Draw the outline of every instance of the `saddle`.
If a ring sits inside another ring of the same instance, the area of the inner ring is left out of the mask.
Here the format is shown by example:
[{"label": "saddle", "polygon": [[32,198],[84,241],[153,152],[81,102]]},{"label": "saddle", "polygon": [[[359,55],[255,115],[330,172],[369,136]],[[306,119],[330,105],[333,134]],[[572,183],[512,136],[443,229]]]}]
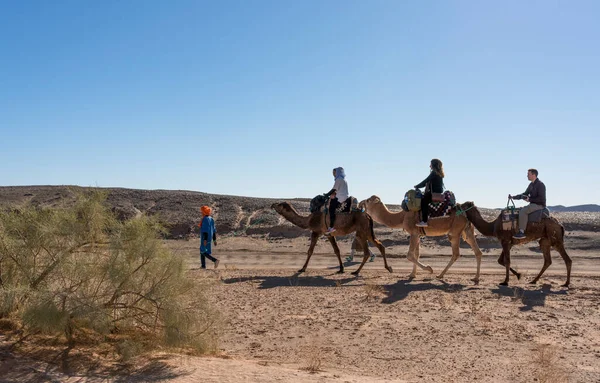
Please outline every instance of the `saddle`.
[{"label": "saddle", "polygon": [[[520,212],[521,208],[516,208],[512,199],[509,199],[506,209],[502,209],[502,226],[504,230],[512,230],[518,227],[518,219]],[[550,211],[546,207],[542,209],[528,214],[528,222],[539,223],[544,218],[550,218]]]},{"label": "saddle", "polygon": [[336,208],[336,214],[339,213],[347,213],[355,211],[361,211],[363,210],[358,208],[358,199],[352,196],[349,196],[340,206]]},{"label": "saddle", "polygon": [[528,222],[540,223],[543,218],[549,218],[550,216],[550,212],[546,207],[542,209],[529,214],[528,217]]},{"label": "saddle", "polygon": [[456,200],[453,192],[449,191],[445,191],[443,194],[444,201],[440,202],[433,202],[429,203],[429,212],[428,219],[442,218],[450,215],[452,211],[456,204]]},{"label": "saddle", "polygon": [[[358,201],[356,197],[350,196],[336,208],[336,213],[346,213],[358,211],[364,211],[358,207]],[[319,195],[310,200],[310,212],[314,213],[321,210],[325,206],[329,200],[329,198],[323,195]],[[324,212],[328,212],[327,206],[324,210]]]}]

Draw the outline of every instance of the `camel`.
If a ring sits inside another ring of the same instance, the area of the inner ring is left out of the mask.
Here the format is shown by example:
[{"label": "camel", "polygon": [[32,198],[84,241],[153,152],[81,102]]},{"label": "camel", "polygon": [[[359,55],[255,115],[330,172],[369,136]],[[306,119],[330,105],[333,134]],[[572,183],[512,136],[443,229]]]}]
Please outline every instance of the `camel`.
[{"label": "camel", "polygon": [[552,217],[546,217],[542,218],[541,222],[528,222],[525,232],[526,237],[522,239],[517,239],[513,238],[514,231],[510,230],[504,230],[502,226],[502,219],[501,214],[494,221],[490,222],[485,220],[473,202],[465,202],[460,207],[464,211],[468,219],[483,235],[491,237],[496,237],[500,242],[502,246],[502,252],[498,259],[498,263],[506,267],[506,272],[505,280],[499,285],[507,286],[509,281],[509,271],[516,275],[519,280],[520,274],[510,267],[510,251],[513,245],[524,244],[539,239],[539,243],[544,257],[544,264],[540,272],[530,283],[536,284],[545,271],[552,263],[550,251],[552,247],[559,252],[565,263],[567,270],[567,279],[563,287],[568,287],[570,283],[570,278],[572,261],[568,255],[564,247],[564,228],[556,218]]},{"label": "camel", "polygon": [[[351,273],[357,276],[366,262],[370,254],[368,247],[368,241],[372,242],[379,249],[384,261],[384,266],[390,273],[393,269],[388,265],[385,254],[385,249],[381,242],[375,238],[373,227],[373,220],[367,213],[356,211],[346,213],[341,213],[337,215],[334,227],[336,231],[327,236],[331,244],[338,259],[340,268],[338,273],[344,273],[344,266],[341,259],[340,251],[335,238],[337,236],[350,234],[356,232],[356,240],[365,253],[361,264],[357,270]],[[306,271],[307,266],[315,248],[318,238],[325,234],[327,230],[326,215],[320,209],[307,216],[303,216],[298,213],[290,203],[286,202],[272,204],[273,209],[287,220],[300,228],[311,230],[311,242],[308,250],[306,262],[298,272],[301,273]]]},{"label": "camel", "polygon": [[[417,266],[433,274],[433,269],[428,265],[424,265],[419,261],[420,253],[420,236],[422,233],[421,228],[417,227],[415,223],[419,222],[418,213],[410,211],[390,212],[386,206],[378,196],[374,195],[359,204],[375,221],[391,228],[402,228],[410,235],[409,248],[407,259],[413,263],[413,268],[410,278],[415,278],[417,273]],[[425,236],[438,236],[447,235],[451,243],[452,251],[452,256],[446,267],[436,278],[442,279],[451,266],[460,256],[459,248],[461,236],[471,247],[475,253],[477,265],[477,271],[475,277],[471,280],[478,284],[480,276],[480,269],[482,253],[476,241],[473,227],[464,215],[451,214],[450,216],[441,218],[430,219],[428,227],[423,228]]]}]

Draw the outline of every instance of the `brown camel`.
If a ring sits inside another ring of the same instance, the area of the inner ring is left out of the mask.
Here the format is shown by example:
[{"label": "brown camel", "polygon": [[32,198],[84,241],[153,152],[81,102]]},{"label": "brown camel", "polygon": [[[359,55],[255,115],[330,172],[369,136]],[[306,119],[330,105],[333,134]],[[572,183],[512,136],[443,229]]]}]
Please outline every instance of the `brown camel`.
[{"label": "brown camel", "polygon": [[528,222],[525,232],[526,237],[523,239],[517,239],[513,238],[514,231],[510,230],[504,230],[502,227],[502,219],[501,215],[493,221],[489,222],[485,220],[473,202],[466,202],[460,206],[469,220],[483,235],[498,238],[502,246],[502,252],[497,261],[506,268],[506,276],[504,281],[500,285],[508,286],[509,270],[520,279],[520,274],[510,267],[510,251],[513,245],[523,244],[539,239],[539,243],[544,257],[544,264],[540,272],[530,283],[535,284],[552,262],[550,252],[552,247],[559,252],[565,263],[567,270],[567,281],[561,286],[568,287],[570,283],[570,277],[572,261],[568,255],[564,247],[564,228],[556,218],[552,217],[545,217],[538,223],[532,222]]},{"label": "brown camel", "polygon": [[[339,248],[336,241],[335,236],[350,234],[356,232],[356,240],[364,251],[363,261],[357,270],[351,274],[358,275],[370,255],[368,247],[368,241],[372,242],[379,250],[383,258],[385,268],[392,273],[392,269],[387,263],[384,246],[375,237],[373,229],[373,221],[369,215],[363,212],[356,211],[348,213],[339,213],[336,218],[334,227],[336,231],[327,236],[331,244],[338,259],[340,267],[339,273],[343,273],[344,269]],[[304,272],[314,251],[318,238],[325,234],[328,228],[325,221],[326,215],[320,210],[314,212],[307,216],[302,216],[296,211],[292,205],[286,202],[272,204],[272,208],[290,222],[301,228],[311,230],[311,240],[306,261],[304,265],[298,272]]]},{"label": "brown camel", "polygon": [[[391,228],[403,228],[410,236],[409,248],[407,259],[413,263],[413,270],[409,277],[414,278],[416,275],[418,266],[422,269],[433,273],[433,269],[428,265],[424,265],[419,261],[420,253],[420,241],[421,229],[415,225],[419,222],[418,216],[418,212],[390,212],[386,206],[378,196],[374,195],[369,198],[361,202],[359,206],[363,207],[370,216],[377,222]],[[459,248],[461,236],[472,248],[476,256],[477,268],[476,276],[472,280],[477,283],[480,276],[480,269],[482,253],[478,246],[475,238],[474,229],[465,216],[451,213],[451,215],[443,218],[430,219],[428,223],[428,227],[423,228],[426,236],[440,236],[447,235],[452,247],[452,257],[447,266],[437,277],[441,279],[453,264],[460,256]]]}]

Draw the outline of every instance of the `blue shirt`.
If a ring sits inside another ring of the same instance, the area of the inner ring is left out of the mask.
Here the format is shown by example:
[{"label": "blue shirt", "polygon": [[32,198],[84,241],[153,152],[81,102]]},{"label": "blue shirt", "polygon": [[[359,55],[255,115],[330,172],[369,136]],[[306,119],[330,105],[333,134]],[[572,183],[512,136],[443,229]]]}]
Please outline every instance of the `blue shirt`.
[{"label": "blue shirt", "polygon": [[[204,216],[201,222],[200,235],[200,252],[211,254],[211,246],[212,240],[216,233],[216,230],[213,218],[209,216]],[[204,242],[205,234],[207,234],[206,237],[207,244],[204,247]]]}]

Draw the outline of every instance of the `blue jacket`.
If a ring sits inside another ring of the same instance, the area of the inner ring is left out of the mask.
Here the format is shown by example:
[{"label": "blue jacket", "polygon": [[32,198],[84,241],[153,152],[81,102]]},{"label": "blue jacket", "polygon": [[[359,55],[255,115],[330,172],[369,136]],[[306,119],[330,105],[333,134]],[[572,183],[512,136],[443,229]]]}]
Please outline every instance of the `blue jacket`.
[{"label": "blue jacket", "polygon": [[[204,216],[201,222],[200,233],[200,252],[205,253],[211,254],[211,244],[213,240],[216,240],[216,230],[213,218],[209,216]],[[205,239],[207,242],[206,246],[204,246]]]}]

